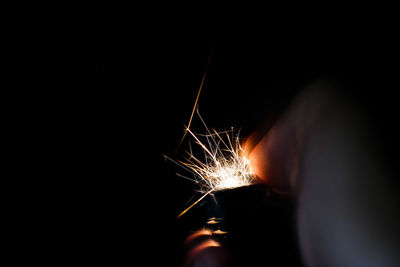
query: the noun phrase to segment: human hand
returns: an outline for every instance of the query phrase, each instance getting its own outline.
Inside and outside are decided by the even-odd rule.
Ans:
[[[391,181],[396,180],[376,151],[381,142],[374,137],[374,127],[368,119],[368,114],[363,107],[346,95],[345,91],[333,82],[319,81],[302,92],[287,111],[273,126],[270,130],[255,141],[251,136],[247,144],[248,156],[253,172],[276,191],[286,193],[292,196],[296,203],[297,211],[297,228],[302,255],[306,266],[397,266],[400,260],[396,251],[399,246],[399,213],[397,207],[398,197]]]

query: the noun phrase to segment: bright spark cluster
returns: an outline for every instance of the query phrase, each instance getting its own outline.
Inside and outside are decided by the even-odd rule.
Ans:
[[[196,154],[203,154],[200,158],[193,153],[191,142],[189,145],[189,151],[186,151],[186,158],[183,160],[174,160],[166,156],[166,158],[179,165],[192,174],[192,178],[181,174],[176,175],[192,181],[199,185],[199,191],[204,194],[176,217],[179,218],[209,194],[215,191],[239,187],[249,185],[255,182],[255,177],[251,171],[249,163],[245,156],[245,150],[240,146],[239,132],[236,133],[232,128],[230,131],[218,132],[214,130],[210,131],[200,114],[198,108],[198,103],[212,55],[211,51],[208,61],[196,98],[188,124],[178,147],[180,147],[185,138],[188,133],[193,137],[194,142],[202,148],[201,152]],[[206,134],[195,134],[190,129],[195,112],[206,130]]]
[[[189,133],[192,139],[189,143],[189,149],[186,153],[185,159],[176,161],[169,158],[168,159],[174,162],[192,174],[192,178],[186,175],[176,174],[179,176],[192,181],[199,185],[199,190],[201,193],[208,194],[214,191],[227,189],[250,185],[255,181],[255,177],[251,171],[249,163],[245,156],[245,152],[240,143],[239,132],[232,129],[228,131],[218,132],[214,130],[210,130],[207,126],[197,110],[197,115],[206,130],[206,134],[195,134],[188,126],[185,130],[185,134]],[[191,148],[193,142],[201,147],[200,151]]]
[[[197,114],[206,130],[207,134],[194,134],[188,126],[185,131],[185,136],[188,132],[194,140],[189,141],[189,149],[184,160],[174,160],[166,156],[166,158],[177,164],[193,175],[190,177],[186,175],[176,174],[181,177],[192,181],[199,185],[199,192],[203,194],[200,198],[179,214],[178,218],[184,214],[208,195],[215,191],[229,189],[253,184],[256,180],[255,176],[251,171],[249,162],[245,156],[245,151],[240,144],[239,133],[232,128],[230,131],[218,132],[214,130],[210,131],[197,110]],[[192,149],[192,143],[193,141],[201,148],[200,152],[194,153],[197,149]],[[194,156],[200,154],[203,156]]]
[[[188,156],[185,162],[179,162],[194,175],[194,181],[200,185],[201,192],[205,193],[211,191],[233,188],[249,185],[253,182],[254,178],[249,166],[249,162],[244,155],[244,151],[240,144],[239,135],[234,136],[234,130],[222,132],[217,132],[214,130],[205,135],[196,135],[189,128],[187,130],[203,150],[203,161],[193,155],[192,149],[188,152]],[[202,142],[200,139],[202,137],[206,140]]]

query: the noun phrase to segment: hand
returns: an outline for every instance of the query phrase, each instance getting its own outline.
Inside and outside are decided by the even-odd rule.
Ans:
[[[301,250],[306,266],[398,266],[400,259],[397,251],[399,247],[399,212],[397,205],[399,198],[391,181],[396,180],[376,151],[381,142],[375,138],[374,130],[363,107],[347,96],[340,87],[331,82],[319,81],[299,95],[287,111],[273,127],[256,142],[251,137],[246,148],[251,150],[248,156],[253,172],[276,191],[291,194],[297,203],[297,226]]]
[[[231,258],[228,251],[224,248],[216,241],[212,239],[212,231],[207,229],[203,229],[194,233],[187,238],[185,242],[185,247],[188,252],[186,255],[184,266],[187,267],[226,267],[230,266],[230,260]]]

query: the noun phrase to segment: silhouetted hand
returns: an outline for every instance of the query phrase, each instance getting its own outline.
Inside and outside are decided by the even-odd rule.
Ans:
[[[289,108],[269,131],[256,140],[250,137],[246,147],[253,172],[274,190],[292,196],[296,204],[297,214],[297,229],[300,248],[305,265],[310,267],[399,266],[400,262],[399,246],[399,225],[398,191],[393,182],[398,178],[385,163],[384,158],[377,152],[382,140],[377,140],[367,112],[351,98],[335,82],[321,80],[308,87],[297,97]],[[229,254],[203,230],[189,237],[186,246],[190,247],[185,266],[227,266]],[[265,265],[268,265],[267,255]]]
[[[297,204],[297,226],[301,250],[306,266],[342,266],[400,266],[399,249],[399,225],[398,192],[393,183],[397,178],[384,162],[384,158],[378,153],[382,141],[377,139],[365,109],[350,98],[333,82],[319,81],[308,88],[297,97],[289,109],[271,129],[252,148],[248,156],[254,173],[278,192],[284,192],[293,196]]]

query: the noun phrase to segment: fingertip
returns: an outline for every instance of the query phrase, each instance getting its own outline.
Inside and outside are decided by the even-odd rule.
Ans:
[[[251,150],[248,152],[247,156],[252,173],[258,177],[262,182],[270,186],[275,191],[281,193],[290,193],[290,185],[288,182],[288,178],[286,174],[286,161],[289,153],[285,143],[283,146],[277,138],[275,130],[272,129],[257,141],[256,145],[253,142]]]
[[[184,267],[195,266],[218,266],[222,267],[229,266],[230,258],[231,258],[227,250],[222,247],[220,243],[212,239],[212,231],[208,229],[203,229],[194,233],[187,238],[185,242],[185,246],[188,250],[186,257]]]
[[[267,183],[268,179],[268,163],[266,150],[265,138],[264,138],[257,144],[256,144],[248,154],[247,157],[248,158],[251,172],[259,178],[264,182]]]

